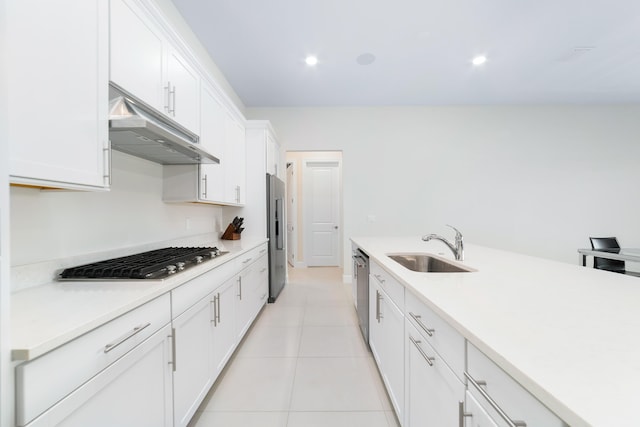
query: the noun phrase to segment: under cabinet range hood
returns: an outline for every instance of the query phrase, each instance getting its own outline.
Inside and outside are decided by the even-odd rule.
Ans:
[[[109,135],[112,149],[165,165],[206,164],[219,164],[219,159],[202,149],[199,145],[199,137],[174,121],[160,113],[111,82],[110,86]]]

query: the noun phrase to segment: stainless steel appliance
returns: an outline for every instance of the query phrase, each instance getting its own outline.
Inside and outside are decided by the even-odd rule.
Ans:
[[[356,289],[356,306],[360,330],[366,342],[369,343],[369,259],[368,255],[359,249],[354,251],[352,256],[354,264],[354,273],[356,277],[357,284]]]
[[[79,280],[83,281],[92,280],[161,280],[188,268],[228,253],[220,250],[216,247],[168,247],[131,255],[69,268],[62,271],[59,276],[59,280]]]
[[[286,284],[286,257],[284,241],[284,237],[286,229],[286,223],[284,215],[285,186],[284,182],[275,176],[270,174],[266,174],[267,214],[267,236],[269,240],[268,245],[269,271],[269,295],[268,302],[273,303],[276,299]]]
[[[199,142],[199,137],[166,116],[162,114],[113,83],[110,83],[109,137],[113,149],[165,165],[178,165],[208,163],[219,163],[219,159],[200,147]]]

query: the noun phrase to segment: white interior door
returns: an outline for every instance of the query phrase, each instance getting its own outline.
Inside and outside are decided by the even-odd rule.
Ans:
[[[305,162],[303,181],[304,185],[304,219],[305,235],[304,256],[307,266],[339,266],[339,255],[341,230],[340,217],[340,161],[336,160],[324,161],[315,161],[309,160]]]
[[[297,252],[297,243],[296,234],[298,232],[293,230],[297,229],[297,188],[295,176],[295,163],[287,163],[287,180],[286,184],[287,200],[286,216],[287,220],[287,258],[288,262],[291,266],[295,266],[295,255]]]

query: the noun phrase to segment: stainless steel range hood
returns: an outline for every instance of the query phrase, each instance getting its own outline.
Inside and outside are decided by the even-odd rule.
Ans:
[[[208,163],[219,163],[219,159],[202,149],[199,145],[199,137],[169,118],[165,116],[111,82],[110,91],[109,133],[112,149],[120,151],[158,163],[165,165],[178,165]]]

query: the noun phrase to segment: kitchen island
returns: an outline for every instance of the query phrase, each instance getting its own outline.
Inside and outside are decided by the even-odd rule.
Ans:
[[[352,238],[352,242],[366,252],[371,259],[396,279],[412,294],[431,309],[544,405],[570,426],[617,426],[633,424],[639,392],[637,386],[640,379],[640,347],[636,335],[640,328],[640,282],[638,278],[467,244],[464,261],[454,261],[453,254],[440,242],[423,242],[418,236],[401,238]],[[462,273],[424,273],[410,271],[386,255],[415,252],[434,254],[478,271]]]

